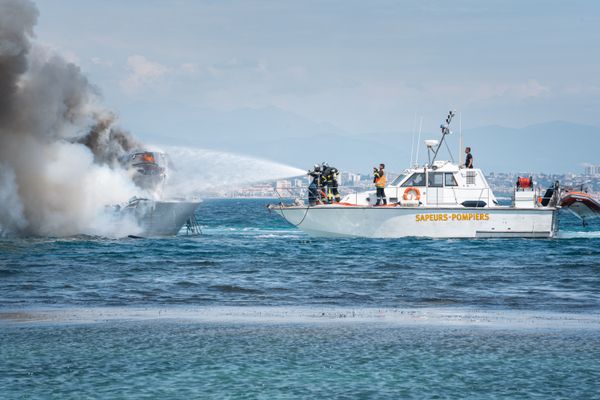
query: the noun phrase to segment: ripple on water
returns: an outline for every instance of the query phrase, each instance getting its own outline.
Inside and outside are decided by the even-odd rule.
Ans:
[[[233,285],[212,285],[208,287],[224,293],[237,293],[258,294],[263,293],[263,291],[261,290]]]

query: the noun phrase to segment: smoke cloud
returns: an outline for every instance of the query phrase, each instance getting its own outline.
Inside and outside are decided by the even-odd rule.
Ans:
[[[0,0],[0,236],[67,236],[85,234],[118,237],[140,232],[135,222],[116,216],[106,206],[124,203],[134,195],[157,199],[162,193],[136,186],[130,170],[122,165],[128,154],[147,148],[115,124],[117,115],[101,106],[98,90],[89,82],[79,67],[33,41],[39,11],[30,0]],[[241,183],[304,174],[301,170],[265,161],[208,150],[171,147],[170,151],[176,167],[167,192],[170,196],[192,195],[210,191],[211,187],[234,186]]]
[[[141,145],[127,133],[115,125],[115,115],[99,106],[99,93],[88,81],[78,67],[32,42],[38,11],[30,0],[0,0],[0,235],[26,235],[63,236],[81,234],[120,235],[125,227],[115,226],[114,221],[106,221],[105,205],[121,203],[139,192],[125,169],[120,166],[119,159]]]

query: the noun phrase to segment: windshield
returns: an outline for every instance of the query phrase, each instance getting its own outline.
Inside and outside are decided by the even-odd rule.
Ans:
[[[390,185],[395,186],[393,185],[398,185],[406,176],[406,174],[401,174],[395,178],[391,183]]]
[[[406,182],[402,184],[403,187],[418,186],[425,186],[425,173],[414,173]]]

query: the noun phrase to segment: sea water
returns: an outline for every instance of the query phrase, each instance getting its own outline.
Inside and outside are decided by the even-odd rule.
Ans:
[[[399,239],[326,239],[309,237],[267,210],[265,205],[273,200],[206,200],[197,212],[204,234],[161,239],[108,239],[95,237],[0,239],[0,398],[502,398],[599,398],[600,390],[600,225],[584,227],[567,213],[561,213],[561,237],[548,240],[500,239],[461,240]]]

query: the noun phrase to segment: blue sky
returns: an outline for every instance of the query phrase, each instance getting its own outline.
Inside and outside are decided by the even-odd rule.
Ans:
[[[38,41],[53,48],[80,65],[103,95],[107,105],[120,113],[121,123],[139,136],[160,140],[167,138],[198,144],[217,139],[224,143],[255,135],[267,139],[273,135],[299,137],[317,134],[361,135],[412,131],[415,114],[424,116],[424,130],[434,131],[450,108],[461,111],[464,128],[492,125],[519,127],[558,119],[596,126],[600,100],[600,2],[592,1],[267,1],[75,1],[37,0],[40,16],[36,31]]]

